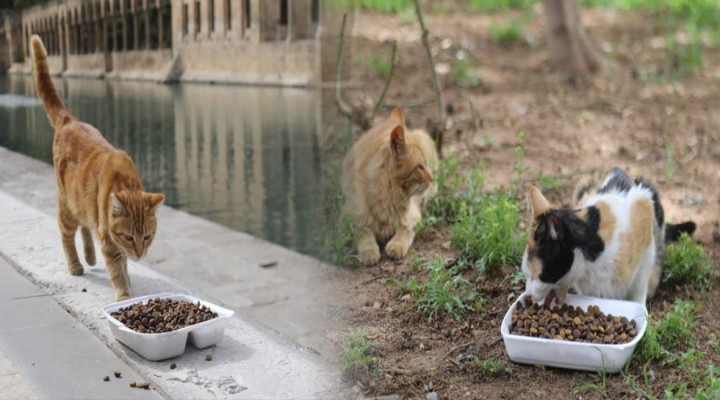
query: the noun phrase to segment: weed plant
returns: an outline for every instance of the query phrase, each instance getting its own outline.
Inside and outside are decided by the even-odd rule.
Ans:
[[[684,233],[680,236],[679,242],[668,245],[664,262],[662,283],[666,285],[671,286],[689,285],[704,291],[710,288],[715,275],[715,268],[710,258],[703,250],[702,246],[693,242],[692,238],[688,235]]]
[[[415,302],[416,309],[426,315],[430,321],[443,314],[447,315],[457,320],[461,319],[464,312],[478,309],[482,307],[482,300],[477,293],[471,287],[469,283],[460,273],[463,267],[462,263],[446,270],[446,264],[450,260],[431,255],[430,259],[414,258],[412,264],[429,274],[425,282],[419,282],[414,279],[405,278],[401,285],[405,291],[410,293]]]

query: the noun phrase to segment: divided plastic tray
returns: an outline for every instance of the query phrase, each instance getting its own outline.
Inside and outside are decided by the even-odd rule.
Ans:
[[[501,327],[501,332],[508,355],[511,360],[517,363],[548,366],[579,370],[594,371],[604,371],[610,373],[618,373],[630,359],[635,348],[645,333],[647,310],[643,304],[627,301],[572,295],[568,295],[566,303],[573,306],[579,306],[586,310],[589,305],[597,305],[603,313],[635,320],[639,334],[630,342],[616,345],[575,342],[523,336],[510,333],[509,329],[512,319],[512,310],[518,302],[524,298],[524,293],[513,304],[505,315]]]
[[[211,346],[219,342],[222,338],[229,319],[234,315],[233,311],[199,299],[190,295],[174,293],[160,293],[130,299],[104,306],[102,310],[116,339],[150,361],[157,361],[175,357],[184,353],[188,338],[193,346],[199,349]],[[139,302],[146,303],[150,300],[155,298],[165,299],[184,300],[194,304],[199,302],[218,314],[217,318],[169,332],[148,334],[134,331],[128,328],[122,323],[110,315],[119,309]]]

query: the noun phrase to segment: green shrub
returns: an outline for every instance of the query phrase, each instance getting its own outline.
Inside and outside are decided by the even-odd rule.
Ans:
[[[637,349],[636,354],[641,360],[646,361],[656,360],[664,364],[676,361],[676,357],[673,352],[682,344],[690,346],[689,339],[694,323],[695,314],[699,311],[699,305],[688,301],[676,300],[673,309],[665,315],[663,319],[657,322],[649,318],[645,334]]]
[[[416,308],[421,312],[427,315],[430,321],[442,313],[444,313],[455,319],[461,319],[463,311],[472,311],[482,306],[482,301],[477,292],[473,291],[466,279],[459,274],[462,265],[448,269],[444,268],[448,260],[433,255],[429,260],[414,259],[412,263],[428,273],[428,278],[423,282],[419,282],[413,279],[405,278],[402,284],[403,289],[410,293],[414,299]]]
[[[434,176],[438,188],[436,196],[427,203],[423,215],[423,224],[436,223],[443,223],[447,224],[451,223],[459,212],[461,204],[468,202],[474,202],[478,195],[479,190],[483,187],[484,181],[481,167],[477,166],[473,168],[461,168],[457,158],[448,157],[442,160]]]
[[[460,206],[459,213],[451,227],[453,235],[452,240],[452,245],[462,252],[463,256],[474,261],[476,266],[483,272],[487,272],[488,268],[500,265],[517,265],[520,261],[526,240],[526,234],[520,233],[518,228],[521,217],[520,208],[515,199],[514,194],[510,193],[503,194],[496,193],[483,196],[479,201],[463,202]]]
[[[375,54],[372,54],[369,62],[372,69],[375,73],[383,77],[383,78],[387,78],[390,74],[392,67],[391,62],[387,59],[383,57],[379,56]]]
[[[502,24],[492,23],[489,28],[490,37],[492,41],[501,45],[523,44],[526,43],[524,31],[518,22],[514,21]]]
[[[664,263],[662,280],[664,284],[673,286],[682,285],[691,285],[702,290],[706,290],[710,288],[713,279],[715,275],[715,268],[710,258],[705,254],[701,245],[694,243],[689,235],[683,233],[680,238],[679,242],[668,245]]]
[[[491,11],[506,10],[512,8],[526,8],[532,5],[536,0],[469,0],[469,4],[472,11]]]
[[[456,54],[453,65],[452,73],[455,80],[460,86],[473,88],[479,86],[482,82],[482,78],[479,73],[475,62],[471,59],[469,57],[465,51],[460,50]]]
[[[364,330],[360,329],[356,329],[350,331],[346,338],[343,353],[340,360],[343,369],[356,368],[366,368],[371,372],[376,371],[380,365],[380,359],[375,354],[374,348],[378,345],[376,342],[368,339]]]

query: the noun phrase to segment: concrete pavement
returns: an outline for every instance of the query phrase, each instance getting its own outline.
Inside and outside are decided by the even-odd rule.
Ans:
[[[0,271],[0,280],[8,284],[0,289],[4,299],[0,305],[0,347],[31,389],[24,395],[54,398],[115,396],[110,390],[117,382],[103,382],[101,378],[117,369],[127,376],[150,382],[155,391],[137,391],[117,396],[127,398],[142,395],[161,396],[174,399],[193,398],[287,399],[345,398],[344,389],[340,386],[338,373],[317,356],[299,349],[293,343],[280,340],[240,318],[232,319],[220,344],[208,349],[198,350],[189,345],[183,355],[171,361],[148,362],[114,339],[100,311],[102,306],[113,301],[113,292],[105,266],[101,261],[80,277],[70,276],[66,269],[55,218],[0,190],[0,255],[25,276],[14,276],[5,268]],[[145,266],[130,262],[129,271],[133,283],[132,294],[136,296],[169,291],[192,294],[202,298],[209,297]],[[77,377],[89,377],[87,382],[75,385]],[[20,283],[26,278],[34,284],[34,288]],[[169,369],[169,362],[175,362],[179,367],[173,371]],[[33,316],[48,321],[39,326]],[[213,362],[205,361],[205,354],[213,354]],[[68,385],[67,392],[61,392],[58,385]],[[54,378],[60,372],[65,380]],[[125,385],[119,385],[117,390],[126,390]]]
[[[5,261],[0,258],[0,341],[0,348],[4,357],[0,357],[0,398],[95,399],[99,396],[109,399],[140,398],[145,399],[159,399],[164,398],[155,390],[139,390],[128,386],[131,381],[144,382],[143,378],[122,361],[83,325],[73,318],[48,295],[22,276]],[[122,378],[117,380],[114,376],[115,371],[121,372]],[[103,380],[106,375],[112,378],[108,383]]]
[[[162,206],[158,214],[158,232],[148,256],[140,263],[211,295],[240,314],[278,333],[301,346],[320,353],[327,359],[334,359],[327,333],[341,325],[341,311],[335,300],[337,293],[332,292],[334,282],[345,279],[346,271],[274,244],[168,207]],[[56,184],[52,166],[42,162],[0,147],[0,190],[35,207],[50,216],[56,216]],[[272,267],[264,268],[269,263],[275,263]]]

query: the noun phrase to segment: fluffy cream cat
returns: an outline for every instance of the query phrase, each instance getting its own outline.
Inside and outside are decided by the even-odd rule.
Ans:
[[[407,130],[402,109],[396,108],[388,119],[377,125],[360,138],[345,157],[343,167],[343,190],[345,197],[345,214],[350,215],[357,232],[357,245],[360,262],[370,266],[380,260],[380,244],[385,243],[385,251],[390,258],[397,259],[405,256],[414,239],[414,228],[421,218],[420,204],[423,200],[435,194],[436,188],[432,173],[437,164],[438,157],[432,139],[423,130]]]

